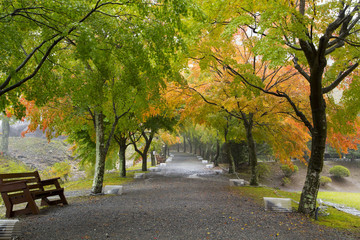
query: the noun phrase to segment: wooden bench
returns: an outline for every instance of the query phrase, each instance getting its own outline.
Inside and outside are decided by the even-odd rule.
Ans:
[[[41,199],[41,205],[54,205],[62,203],[64,205],[68,204],[66,199],[64,195],[64,189],[60,187],[59,183],[58,178],[49,179],[45,180],[41,180],[38,171],[22,173],[16,173],[0,174],[0,191],[6,207],[6,217],[8,218],[13,217],[20,214],[25,214],[29,213],[38,214],[39,210],[34,200]],[[13,208],[15,204],[20,204],[23,203],[28,203],[24,209],[14,210]],[[60,199],[56,200],[50,200],[47,198],[51,196],[59,196]],[[47,187],[44,189],[45,185]]]
[[[156,157],[157,163],[157,164],[164,163],[165,163],[165,159],[166,161],[165,157],[162,156],[157,154],[155,157]]]

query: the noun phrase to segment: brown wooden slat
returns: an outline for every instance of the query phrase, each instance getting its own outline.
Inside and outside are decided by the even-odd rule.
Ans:
[[[37,176],[37,177],[39,176],[38,171],[34,171],[34,172],[17,173],[12,173],[0,174],[0,179],[19,178],[22,177],[28,177]]]
[[[26,183],[22,181],[16,181],[18,182],[14,182],[9,184],[1,184],[0,187],[0,192],[10,192],[14,190],[15,189],[23,189],[27,187]]]

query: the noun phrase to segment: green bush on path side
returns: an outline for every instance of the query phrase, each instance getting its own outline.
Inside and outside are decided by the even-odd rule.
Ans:
[[[332,175],[337,178],[341,178],[348,177],[350,176],[350,172],[346,167],[339,165],[335,165],[337,166],[332,167],[329,172]]]

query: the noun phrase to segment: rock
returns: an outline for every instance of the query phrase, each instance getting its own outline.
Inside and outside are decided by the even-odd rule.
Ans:
[[[159,172],[160,171],[159,167],[150,167],[149,170],[151,172]]]
[[[123,186],[121,185],[105,185],[104,190],[103,188],[103,193],[106,194],[112,194],[121,195],[123,192]]]
[[[207,164],[206,167],[207,168],[213,168],[214,166],[214,164],[212,162],[211,164]]]
[[[291,212],[292,210],[291,203],[291,199],[289,198],[276,198],[264,197],[265,209],[266,211],[285,212]]]
[[[244,186],[245,184],[245,180],[243,179],[229,179],[230,186]]]
[[[142,178],[145,178],[145,173],[135,173],[134,176],[134,178],[138,179]]]

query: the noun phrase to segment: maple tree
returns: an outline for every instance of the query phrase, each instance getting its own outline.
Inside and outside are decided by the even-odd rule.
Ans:
[[[71,139],[77,140],[79,144],[84,143],[84,148],[95,148],[96,162],[92,193],[101,193],[106,155],[109,150],[120,119],[130,112],[141,112],[151,104],[151,97],[159,95],[159,91],[164,85],[162,80],[166,77],[174,79],[178,78],[177,70],[179,66],[172,52],[176,51],[180,52],[182,47],[181,36],[182,24],[179,17],[187,14],[187,10],[181,2],[148,3],[136,2],[121,3],[96,1],[96,6],[104,6],[101,10],[97,8],[91,10],[98,14],[88,19],[76,27],[76,34],[72,43],[77,43],[64,46],[64,49],[56,56],[62,60],[67,60],[59,64],[53,64],[49,75],[45,70],[38,76],[52,87],[45,88],[41,86],[42,81],[31,85],[24,93],[26,99],[33,100],[40,107],[52,104],[63,99],[68,107],[67,117],[60,121],[62,113],[57,110],[57,115],[52,118],[46,128],[51,132],[62,132],[72,135]],[[46,80],[55,75],[57,84]],[[45,118],[34,118],[38,119],[44,124]],[[104,8],[110,4],[112,8]],[[40,110],[43,114],[45,108]],[[127,5],[123,10],[122,5]]]
[[[235,76],[245,85],[287,101],[300,121],[304,124],[311,135],[311,152],[306,179],[301,196],[299,211],[305,214],[314,215],[316,207],[316,200],[320,182],[320,174],[323,167],[324,152],[328,132],[327,127],[328,123],[326,107],[327,96],[345,80],[350,78],[349,94],[357,91],[357,75],[350,75],[358,66],[358,52],[356,48],[360,42],[356,33],[358,31],[359,11],[358,1],[328,1],[324,3],[317,1],[308,2],[304,0],[296,1],[248,1],[233,1],[219,12],[212,16],[213,23],[223,35],[231,38],[235,32],[239,31],[255,33],[257,39],[252,50],[254,54],[271,63],[272,67],[292,64],[305,81],[310,92],[304,91],[302,96],[310,96],[308,103],[305,107],[299,107],[298,102],[284,90],[270,89],[260,84],[254,79],[248,79],[246,68],[235,64],[228,58],[219,58],[214,54],[209,54],[210,58],[214,57],[219,64],[230,73]],[[350,119],[354,118],[354,114],[344,114]]]
[[[206,71],[206,68],[200,69],[202,58],[197,66],[193,67],[189,81],[191,90],[195,91],[199,96],[191,105],[199,101],[203,100],[206,104],[214,106],[219,110],[227,114],[227,123],[218,125],[219,126],[225,126],[224,131],[225,146],[224,144],[225,155],[229,159],[230,165],[230,171],[234,171],[235,165],[230,152],[230,140],[235,139],[238,141],[245,138],[248,146],[249,161],[251,166],[252,173],[250,185],[258,185],[257,168],[257,158],[255,145],[256,139],[259,142],[265,141],[272,146],[276,153],[276,157],[282,161],[291,165],[291,157],[302,159],[306,148],[307,132],[303,130],[296,130],[296,128],[302,128],[298,125],[294,125],[289,119],[291,117],[283,114],[289,111],[288,106],[274,98],[263,93],[253,91],[244,85],[235,77],[231,73],[221,72],[221,65],[217,61],[219,56],[224,57],[227,49],[232,54],[236,53],[240,57],[237,59],[238,65],[250,63],[249,72],[245,77],[249,79],[255,79],[270,88],[279,89],[288,87],[286,82],[297,76],[291,69],[281,68],[273,70],[269,68],[269,63],[262,60],[251,54],[250,48],[252,39],[248,38],[248,42],[243,44],[243,46],[235,46],[232,50],[229,46],[225,46],[224,51],[214,51],[216,61],[208,63],[210,67],[210,71]],[[238,136],[229,137],[229,123],[233,122],[230,118],[237,119],[242,126]],[[289,141],[293,136],[289,137],[283,133],[284,128],[291,130],[297,131],[297,141],[293,140]],[[204,115],[204,112],[200,111],[200,115]],[[193,62],[193,66],[197,63]]]

